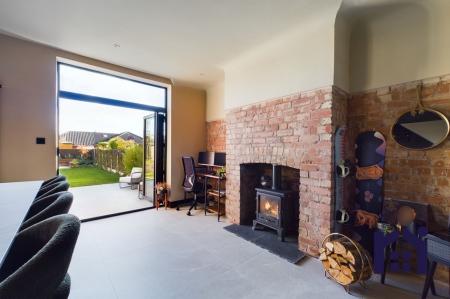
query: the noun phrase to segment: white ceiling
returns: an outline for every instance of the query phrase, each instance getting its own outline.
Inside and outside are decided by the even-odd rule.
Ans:
[[[177,82],[194,86],[205,87],[223,77],[222,66],[241,54],[298,25],[308,16],[320,11],[321,7],[337,0],[153,0],[70,0],[0,0],[0,30],[28,39],[83,55],[139,70],[170,78]],[[121,47],[113,47],[117,43]]]

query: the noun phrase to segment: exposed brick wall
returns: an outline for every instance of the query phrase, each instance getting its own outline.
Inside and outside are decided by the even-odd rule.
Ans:
[[[435,224],[443,226],[447,223],[450,207],[450,140],[436,148],[425,151],[408,151],[397,145],[390,136],[390,128],[401,113],[416,106],[415,87],[418,82],[406,83],[356,94],[351,96],[338,88],[332,87],[296,94],[235,109],[227,113],[225,123],[209,124],[210,136],[219,136],[218,132],[226,132],[227,172],[227,201],[226,212],[229,219],[235,223],[239,223],[240,163],[275,163],[300,169],[300,191],[299,249],[311,254],[316,254],[320,241],[331,229],[331,212],[333,208],[333,133],[337,126],[347,124],[349,128],[348,152],[353,153],[353,143],[358,133],[367,130],[379,130],[387,137],[387,152],[385,174],[385,198],[404,199],[430,203]],[[428,80],[424,82],[423,99],[425,106],[438,110],[450,117],[450,75],[439,81]],[[442,280],[448,281],[448,272],[441,268],[436,275]],[[213,141],[218,139],[208,137],[208,149],[221,148]],[[351,206],[350,197],[346,204]]]
[[[226,210],[227,216],[233,223],[240,223],[240,209],[240,189],[246,186],[240,186],[240,163],[274,163],[300,169],[300,191],[299,249],[311,254],[317,254],[318,248],[324,236],[330,232],[331,226],[331,213],[333,193],[332,174],[332,134],[334,130],[333,117],[333,87],[299,93],[277,99],[235,109],[227,113],[226,117],[227,183],[227,201]],[[340,121],[345,121],[344,111],[341,116],[337,117]],[[344,101],[339,103],[339,107],[345,107]]]
[[[348,121],[353,141],[358,133],[367,130],[377,130],[383,133],[387,141],[385,172],[384,180],[385,184],[384,192],[387,199],[402,199],[431,204],[433,227],[446,227],[450,210],[450,141],[448,137],[445,142],[436,148],[424,151],[417,151],[407,150],[398,145],[391,136],[390,130],[399,115],[414,108],[416,104],[416,87],[419,82],[406,83],[352,95],[348,105]],[[439,78],[424,81],[423,96],[423,106],[435,109],[450,117],[450,76],[446,76],[439,84]],[[446,272],[441,270],[438,274],[442,279]]]
[[[206,137],[207,135],[207,142],[206,140],[207,147],[207,151],[225,152],[226,128],[226,124],[225,120],[217,120],[215,121],[207,122],[207,127],[206,125],[207,132]]]

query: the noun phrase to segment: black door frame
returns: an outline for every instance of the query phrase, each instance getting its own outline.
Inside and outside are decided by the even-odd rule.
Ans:
[[[146,158],[148,154],[147,151],[146,137],[147,129],[147,120],[153,118],[154,120],[153,124],[154,140],[154,156],[153,170],[154,178],[154,184],[165,181],[166,175],[166,167],[165,169],[166,161],[166,145],[165,141],[166,137],[166,114],[162,112],[154,112],[154,113],[144,117],[144,142],[143,175],[144,182],[143,185],[143,196],[145,199],[149,199],[147,195],[147,186],[145,182],[146,178]],[[153,189],[153,199],[152,197],[153,206],[155,206],[155,189]]]
[[[163,181],[166,179],[166,164],[167,124],[166,119],[167,115],[168,93],[168,88],[164,86],[159,85],[128,78],[92,69],[58,61],[57,64],[57,101],[56,105],[57,111],[57,127],[56,131],[57,135],[57,145],[56,152],[58,165],[56,174],[59,175],[59,121],[60,123],[59,114],[59,106],[61,98],[78,101],[94,103],[131,109],[144,110],[155,113],[155,162],[159,159],[160,163],[155,163],[154,164],[154,171],[155,177],[158,170],[158,180]],[[164,107],[160,107],[124,101],[117,99],[107,98],[88,95],[84,94],[65,91],[60,90],[60,65],[65,65],[91,72],[98,73],[113,77],[159,88],[164,89],[165,103]],[[115,216],[130,213],[155,208],[154,201],[153,202],[153,206],[148,208],[144,208],[106,215],[83,220],[82,222],[86,222]],[[159,152],[159,156],[156,158],[156,152]],[[144,147],[144,159],[145,157],[145,145]],[[145,176],[145,165],[143,165],[144,171]],[[157,147],[159,144],[159,151],[157,151]],[[158,164],[158,169],[156,169],[156,164]],[[144,139],[145,137],[145,130],[144,132]]]
[[[153,118],[154,119],[153,124],[153,136],[154,140],[153,141],[155,145],[154,150],[154,157],[156,158],[156,125],[156,112],[144,117],[143,122],[143,137],[144,141],[143,162],[143,195],[142,193],[143,198],[148,200],[150,199],[147,195],[147,188],[146,179],[147,173],[146,158],[148,154],[147,149],[147,122],[148,120]],[[154,207],[155,206],[154,201],[155,203],[155,191],[153,187],[153,197],[152,202]],[[155,171],[156,159],[153,163],[153,173],[155,177]],[[154,178],[154,185],[156,181],[154,176]]]

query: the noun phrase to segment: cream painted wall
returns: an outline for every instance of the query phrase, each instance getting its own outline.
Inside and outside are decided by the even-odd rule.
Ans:
[[[413,1],[393,2],[359,12],[359,19],[353,23],[350,46],[350,78],[352,91],[359,91],[446,74],[450,73],[450,0],[428,0],[426,1]]]
[[[230,62],[224,66],[225,80],[225,110],[269,99],[291,94],[300,91],[309,90],[333,84],[334,76],[333,72],[334,66],[334,22],[341,1],[317,1],[315,5],[322,5],[315,10],[318,14],[307,16],[292,30],[262,45]]]
[[[126,74],[160,82],[166,84],[171,84],[167,79],[95,60],[34,43],[0,34],[0,83],[4,86],[0,90],[0,182],[32,180],[44,179],[56,174],[56,136],[56,58],[61,57]],[[174,97],[169,101],[168,146],[172,151],[168,160],[168,182],[176,182],[175,186],[181,186],[180,177],[182,170],[180,158],[182,153],[196,154],[198,150],[204,149],[205,135],[205,92],[182,87],[174,87]],[[36,136],[46,138],[46,145],[35,145]],[[180,191],[178,187],[176,191],[178,196]],[[171,129],[178,130],[171,133]]]
[[[171,187],[170,201],[175,201],[183,199],[183,190],[182,185],[184,174],[181,158],[184,155],[191,155],[197,161],[198,152],[206,149],[206,124],[205,120],[206,110],[206,91],[175,85],[172,89],[172,94],[171,113],[169,116],[170,127],[168,152],[169,162],[167,166],[168,170],[169,183]]]
[[[224,93],[224,81],[222,80],[209,87],[206,91],[207,95],[207,104],[206,119],[209,123],[209,121],[220,120],[225,118],[224,101],[225,94]]]
[[[398,1],[367,1],[363,2],[345,1],[340,10],[341,1],[328,2],[321,15],[303,21],[301,26],[264,44],[224,65],[224,111],[220,111],[220,104],[214,91],[208,93],[208,106],[207,119],[212,120],[224,114],[226,110],[304,90],[312,89],[333,84],[347,91],[358,91],[450,73],[450,19],[448,15],[450,8],[450,0],[400,0]]]
[[[350,88],[350,42],[351,24],[344,12],[347,11],[341,7],[337,14],[335,21],[334,48],[334,85],[335,85],[348,92]]]

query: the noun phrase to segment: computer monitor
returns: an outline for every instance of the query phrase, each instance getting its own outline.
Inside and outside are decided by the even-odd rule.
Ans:
[[[198,164],[203,165],[213,165],[214,161],[214,152],[208,152],[204,151],[206,152],[199,152],[198,157]]]
[[[222,152],[215,152],[214,155],[214,166],[226,166],[226,154]]]
[[[199,165],[212,166],[226,166],[226,154],[222,152],[212,152],[202,151],[204,152],[199,152],[198,157],[198,163]]]

